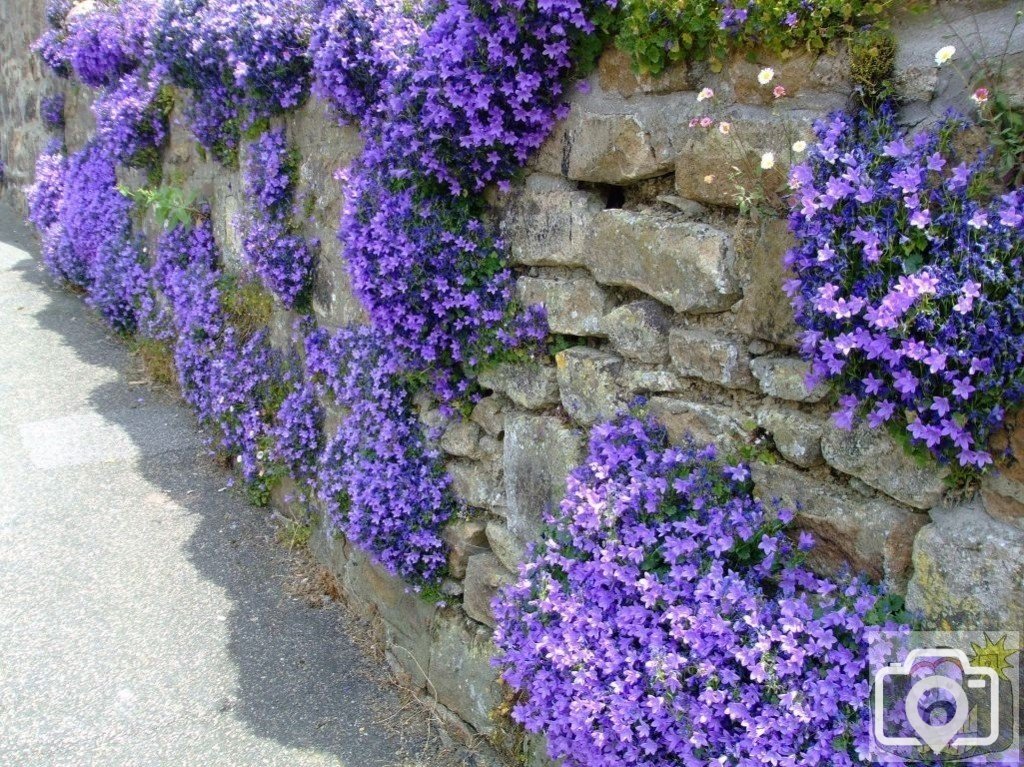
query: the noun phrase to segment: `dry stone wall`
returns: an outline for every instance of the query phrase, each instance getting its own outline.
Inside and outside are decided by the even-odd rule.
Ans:
[[[492,193],[494,223],[509,243],[521,302],[545,304],[552,330],[567,340],[552,364],[501,364],[484,372],[479,382],[488,393],[465,420],[449,421],[424,398],[420,412],[425,425],[444,430],[440,441],[455,488],[470,513],[449,526],[450,572],[440,604],[428,604],[342,539],[320,530],[312,543],[319,558],[335,572],[348,602],[375,621],[389,662],[404,684],[432,700],[442,716],[469,737],[481,735],[509,751],[532,747],[512,738],[501,715],[509,701],[490,664],[491,598],[513,575],[526,547],[541,534],[544,512],[560,502],[567,473],[583,458],[587,428],[643,398],[674,440],[690,435],[751,459],[758,493],[797,508],[796,525],[818,538],[810,563],[825,573],[849,566],[885,582],[933,621],[954,626],[1024,628],[1024,470],[1018,464],[986,479],[976,497],[948,499],[942,470],[918,464],[880,430],[839,431],[831,424],[826,392],[804,385],[806,366],[795,352],[796,327],[782,287],[789,236],[785,222],[769,215],[740,215],[735,189],[763,184],[770,197],[781,189],[794,140],[809,138],[811,121],[850,102],[849,57],[841,49],[829,56],[752,63],[739,58],[719,73],[677,65],[656,78],[634,77],[622,55],[610,50],[572,100],[572,109],[508,194]],[[358,131],[335,126],[315,99],[283,121],[299,154],[304,234],[322,243],[313,304],[318,321],[327,328],[360,321],[364,315],[351,290],[336,232],[342,194],[334,173],[359,154]],[[952,33],[985,36],[985,50],[1002,50],[994,34],[1010,30],[1011,7],[1002,5],[894,22],[901,40],[897,78],[910,123],[933,119],[964,96],[950,72],[935,67],[934,50]],[[216,234],[230,265],[242,265],[234,219],[243,203],[241,175],[202,157],[175,111],[163,176],[210,201]],[[53,89],[30,58],[14,56],[0,64],[8,192],[25,181],[43,135],[37,120],[39,95]],[[42,2],[3,5],[4,49],[22,51],[42,24]],[[81,146],[91,129],[88,91],[68,86],[66,139],[71,151]],[[720,117],[733,125],[730,136],[689,126],[702,109],[695,96],[704,85],[715,89]],[[758,67],[771,64],[788,95],[777,100],[755,81]],[[274,321],[277,343],[286,345],[294,316],[280,309]],[[1011,68],[1024,62],[1024,34],[1007,45]],[[1004,437],[1024,456],[1024,421]],[[773,150],[779,165],[762,175],[754,161]]]

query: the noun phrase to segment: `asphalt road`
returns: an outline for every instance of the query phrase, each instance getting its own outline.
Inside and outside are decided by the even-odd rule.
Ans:
[[[355,630],[339,607],[314,608],[282,588],[294,569],[294,559],[275,542],[267,511],[252,507],[226,485],[228,476],[207,459],[194,418],[177,400],[143,383],[124,345],[75,297],[53,285],[31,254],[36,245],[13,211],[0,207],[0,765],[16,767],[193,765],[242,767],[248,765],[379,767],[473,763],[471,756],[438,752],[419,713],[394,724],[400,701],[348,636]]]

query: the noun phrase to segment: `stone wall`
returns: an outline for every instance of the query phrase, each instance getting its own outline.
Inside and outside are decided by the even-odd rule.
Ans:
[[[32,44],[46,28],[45,8],[47,0],[0,0],[0,159],[5,165],[5,178],[0,183],[0,199],[21,208],[25,205],[20,189],[31,180],[36,157],[48,138],[39,115],[40,100],[57,91],[57,84],[46,73],[42,62],[30,50]]]
[[[778,192],[795,139],[808,136],[812,120],[850,102],[849,56],[841,49],[828,56],[752,63],[739,58],[719,73],[680,65],[656,78],[635,78],[621,55],[611,50],[572,100],[571,111],[509,194],[493,193],[494,223],[510,243],[521,301],[546,305],[552,330],[569,339],[553,364],[499,365],[479,380],[488,393],[465,421],[448,422],[424,399],[423,423],[444,429],[441,443],[455,487],[470,513],[448,527],[451,578],[443,584],[444,604],[428,605],[347,543],[320,530],[312,542],[317,556],[334,571],[351,606],[376,621],[390,663],[403,682],[433,701],[439,713],[470,737],[479,733],[511,752],[526,747],[509,733],[501,714],[509,702],[490,665],[491,597],[513,574],[527,544],[538,536],[544,511],[560,501],[568,471],[582,459],[587,428],[643,397],[675,440],[686,434],[752,458],[758,493],[798,507],[797,525],[818,537],[811,564],[825,573],[850,565],[888,584],[933,621],[961,627],[1024,629],[1024,472],[1018,465],[986,480],[977,498],[946,498],[943,471],[919,465],[880,431],[841,432],[832,426],[824,391],[807,389],[794,347],[795,329],[783,285],[782,256],[790,242],[785,222],[767,214],[741,215],[735,204],[736,185]],[[317,318],[326,328],[359,321],[364,315],[350,288],[335,234],[341,199],[334,172],[359,154],[358,132],[334,126],[315,100],[283,122],[302,157],[300,194],[310,201],[305,233],[323,243],[313,305]],[[987,8],[951,7],[949,19],[934,15],[895,21],[900,40],[898,82],[910,124],[933,119],[966,97],[954,71],[935,67],[934,51],[959,33],[958,48],[983,35],[987,51],[1000,52],[1013,9],[999,3]],[[242,264],[233,221],[242,204],[241,175],[200,157],[176,110],[163,176],[210,201],[218,239],[230,265]],[[42,83],[37,64],[13,56],[0,65],[6,159],[12,183],[23,183],[42,136],[35,116]],[[41,24],[41,4],[6,1],[2,42],[21,52]],[[89,92],[69,86],[67,142],[74,151],[90,133]],[[695,96],[703,85],[716,90],[716,116],[732,123],[731,135],[688,127],[702,109]],[[755,80],[759,66],[772,65],[788,96],[777,100]],[[286,344],[292,317],[281,310],[275,318],[277,343]],[[1022,63],[1024,33],[1009,44],[1011,70]],[[764,151],[774,151],[778,166],[763,175],[757,164]],[[1024,427],[1005,437],[1024,451]]]

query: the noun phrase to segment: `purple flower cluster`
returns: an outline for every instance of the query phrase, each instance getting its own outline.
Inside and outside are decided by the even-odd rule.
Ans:
[[[632,416],[593,428],[587,461],[572,473],[560,512],[549,517],[549,537],[532,549],[517,581],[496,598],[496,642],[505,680],[524,696],[512,713],[528,730],[546,735],[550,756],[571,767],[711,765],[792,765],[832,767],[860,764],[868,741],[868,623],[885,618],[881,595],[861,580],[832,582],[816,577],[799,565],[799,553],[783,531],[792,514],[784,509],[775,517],[752,496],[747,467],[718,465],[713,447],[669,447],[663,430]],[[800,549],[813,544],[804,536]]]
[[[219,430],[219,451],[234,457],[255,499],[265,502],[280,473],[275,462],[273,426],[281,397],[279,391],[286,386],[282,362],[270,347],[267,330],[259,331],[248,338],[242,337],[227,321],[221,303],[219,257],[209,220],[205,217],[189,230],[180,225],[164,232],[159,241],[150,284],[159,294],[152,304],[165,300],[173,329],[175,360],[181,390],[202,422]]]
[[[1017,190],[993,197],[987,190],[985,157],[970,160],[959,157],[953,146],[963,124],[951,119],[936,129],[909,135],[898,127],[892,108],[884,107],[877,116],[850,117],[839,113],[817,125],[818,142],[805,163],[792,169],[791,185],[795,188],[791,225],[798,243],[785,260],[798,277],[786,283],[802,332],[801,351],[811,363],[811,383],[828,379],[842,394],[835,422],[846,429],[863,418],[873,429],[889,425],[943,461],[978,470],[993,462],[987,439],[1003,422],[1006,409],[1024,399],[1024,351],[1018,341],[1024,331],[1024,241],[1020,238],[1024,216],[1024,194]]]
[[[241,221],[243,234],[243,255],[268,289],[278,297],[285,306],[291,308],[301,303],[310,287],[315,266],[315,255],[307,240],[293,230],[295,175],[295,158],[289,153],[284,129],[278,128],[263,133],[248,149],[243,180],[246,197],[246,207]]]
[[[63,93],[59,93],[54,95],[43,98],[40,103],[40,113],[44,126],[49,130],[58,132],[63,131],[65,124],[65,97]]]
[[[137,63],[126,43],[127,38],[119,14],[115,9],[98,5],[93,9],[81,12],[72,11],[67,18],[67,36],[64,42],[68,60],[74,73],[81,82],[92,87],[101,87],[113,84],[123,74],[131,70]]]
[[[163,144],[168,134],[166,110],[158,103],[161,86],[159,79],[135,73],[123,76],[94,101],[92,108],[96,121],[96,137],[110,156],[127,165],[146,165],[155,160],[154,152]]]
[[[388,570],[417,585],[438,580],[447,564],[441,530],[456,509],[438,451],[428,443],[411,401],[411,394],[399,375],[405,367],[371,327],[343,329],[332,336],[319,329],[307,337],[306,354],[308,369],[320,385],[347,413],[340,429],[328,443],[321,458],[316,488],[333,526],[370,553]]]
[[[298,375],[286,379],[291,389],[282,401],[271,428],[271,435],[273,439],[272,459],[286,467],[290,476],[304,488],[315,488],[318,461],[323,448],[322,442],[325,414],[312,383]]]
[[[299,106],[308,95],[310,83],[309,39],[312,32],[313,16],[310,0],[278,0],[271,9],[263,0],[165,0],[155,32],[155,59],[160,70],[167,73],[175,84],[191,90],[193,99],[189,111],[193,131],[200,143],[226,159],[237,149],[239,132],[261,118]]]

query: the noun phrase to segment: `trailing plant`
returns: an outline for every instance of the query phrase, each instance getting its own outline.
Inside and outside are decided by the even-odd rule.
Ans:
[[[966,123],[952,118],[934,129],[910,135],[897,124],[894,108],[885,104],[876,115],[834,115],[816,125],[818,142],[809,153],[808,162],[793,169],[790,184],[796,189],[790,223],[798,243],[785,260],[798,276],[785,285],[803,330],[801,348],[811,365],[810,383],[828,380],[841,395],[835,421],[845,429],[864,419],[873,429],[891,425],[940,461],[977,471],[992,463],[987,441],[1009,409],[1024,398],[1024,354],[1018,341],[1024,331],[1024,271],[1021,226],[1024,221],[1024,195],[1018,190],[1000,192],[987,155],[962,158],[955,147]]]
[[[803,568],[801,552],[813,543],[802,533],[797,548],[785,534],[792,511],[771,511],[753,497],[748,468],[717,464],[714,447],[669,446],[665,432],[647,419],[628,416],[593,428],[586,462],[569,475],[566,497],[558,510],[548,515],[546,537],[528,553],[517,582],[503,590],[495,602],[497,659],[506,682],[522,696],[512,709],[512,718],[546,738],[549,756],[571,767],[792,764],[838,767],[862,764],[870,741],[865,705],[870,689],[868,669],[869,622],[890,625],[892,618],[902,619],[898,605],[863,579],[824,580]]]

